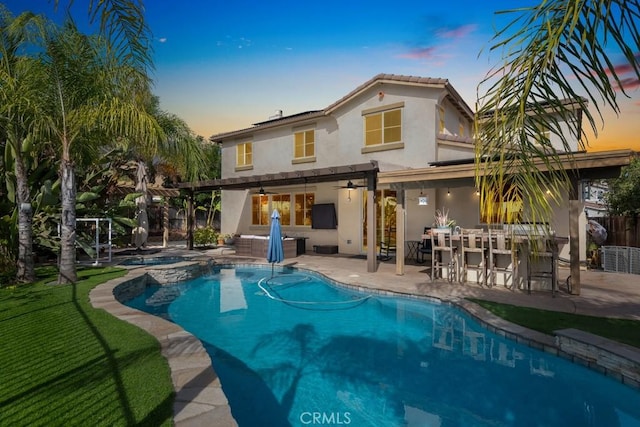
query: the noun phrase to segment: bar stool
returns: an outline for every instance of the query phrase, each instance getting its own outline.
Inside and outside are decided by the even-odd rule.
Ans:
[[[552,296],[555,296],[555,292],[557,276],[557,254],[558,250],[555,240],[555,232],[552,232],[548,235],[538,235],[529,237],[529,241],[527,265],[527,290],[530,295],[531,291],[531,283],[532,279],[550,279]],[[533,267],[534,262],[538,268]]]
[[[469,270],[473,271],[477,271],[477,283],[486,285],[487,280],[486,267],[487,267],[486,260],[487,254],[483,235],[484,231],[481,229],[461,229],[461,265],[462,269],[461,278],[461,282],[466,282],[468,279],[468,274]]]
[[[444,278],[444,270],[447,269],[447,278],[450,283],[458,280],[458,275],[457,248],[453,246],[452,235],[452,230],[449,228],[434,228],[431,230],[432,262],[431,277],[433,282],[436,278],[438,270],[440,273],[440,278]]]
[[[504,275],[504,286],[513,289],[516,284],[518,261],[518,249],[514,238],[506,230],[495,230],[489,229],[489,267],[489,286],[492,287],[496,284],[497,274],[501,271]],[[507,286],[507,276],[511,274],[511,286]]]

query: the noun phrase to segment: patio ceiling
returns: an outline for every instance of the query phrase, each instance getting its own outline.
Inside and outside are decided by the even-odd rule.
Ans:
[[[240,190],[272,186],[294,185],[324,182],[333,182],[341,180],[364,178],[370,175],[375,176],[378,172],[378,164],[375,160],[368,163],[328,167],[324,168],[301,170],[296,171],[247,176],[178,184],[176,188],[191,190],[197,192],[201,191],[224,190]]]
[[[401,189],[420,188],[433,188],[475,186],[475,165],[472,159],[460,161],[431,166],[426,168],[397,170],[378,173],[378,185],[389,185],[393,188]],[[568,171],[575,171],[579,180],[588,180],[614,178],[619,176],[621,167],[626,166],[637,153],[631,150],[617,150],[602,152],[580,152],[561,156],[563,167]],[[542,159],[537,159],[536,163],[540,171],[548,171],[549,169]],[[517,168],[517,162],[512,166]]]

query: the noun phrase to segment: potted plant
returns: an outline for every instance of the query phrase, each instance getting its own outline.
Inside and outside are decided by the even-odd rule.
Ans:
[[[224,237],[224,244],[228,245],[232,245],[235,241],[235,235],[231,234],[225,234]]]
[[[449,211],[444,208],[441,210],[437,209],[434,216],[435,221],[434,225],[438,228],[450,228],[455,226],[455,220],[449,218]]]

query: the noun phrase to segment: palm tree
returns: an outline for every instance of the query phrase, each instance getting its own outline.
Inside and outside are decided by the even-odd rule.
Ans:
[[[490,212],[497,206],[501,206],[514,195],[508,193],[516,190],[526,203],[532,222],[551,218],[552,205],[571,189],[571,178],[564,168],[559,154],[572,151],[572,140],[586,141],[581,116],[575,112],[581,110],[593,131],[597,135],[596,119],[586,106],[591,103],[602,121],[602,109],[607,106],[618,112],[617,93],[626,94],[625,85],[612,61],[613,55],[621,55],[626,63],[625,69],[635,74],[636,79],[640,78],[640,34],[638,30],[640,7],[637,0],[546,0],[537,5],[497,13],[508,14],[514,18],[495,35],[490,49],[502,51],[502,62],[489,73],[479,86],[479,105],[476,124],[477,140],[476,157],[477,185],[481,190],[481,208],[487,216],[500,218],[506,212]],[[551,172],[547,174],[540,173],[534,161],[542,158]],[[560,144],[552,146],[551,135]],[[551,189],[552,199],[545,194]]]
[[[162,131],[163,138],[150,144],[151,141],[142,141],[129,138],[116,141],[117,145],[126,151],[135,165],[132,169],[135,173],[130,176],[135,182],[136,192],[142,194],[136,199],[138,226],[134,231],[134,241],[137,249],[145,244],[147,231],[147,213],[148,189],[146,183],[155,177],[155,171],[162,170],[166,178],[174,179],[182,178],[191,181],[196,181],[205,177],[206,164],[202,141],[195,136],[184,120],[173,114],[161,110],[159,106],[159,98],[150,95],[145,103],[149,112],[157,122]],[[148,164],[154,165],[153,172],[149,169]]]
[[[16,279],[20,282],[30,282],[35,279],[34,260],[32,246],[32,206],[25,159],[34,143],[34,137],[31,132],[39,93],[38,81],[43,71],[38,62],[20,53],[35,41],[38,32],[33,29],[42,24],[39,18],[30,13],[24,13],[16,18],[0,3],[0,125],[9,148],[8,154],[13,165],[16,186],[15,203],[18,213],[18,255]]]
[[[38,131],[42,138],[57,143],[60,148],[60,170],[62,207],[61,214],[61,239],[59,283],[70,283],[76,281],[75,254],[75,213],[76,193],[73,149],[77,146],[90,146],[123,138],[149,142],[149,146],[154,146],[155,142],[163,138],[162,131],[153,117],[145,111],[144,106],[138,100],[140,94],[149,92],[149,80],[144,70],[136,69],[120,59],[107,38],[96,36],[85,36],[78,31],[73,22],[69,21],[61,28],[52,28],[46,35],[45,55],[41,56],[48,76],[43,85],[41,94],[43,113],[38,119]]]

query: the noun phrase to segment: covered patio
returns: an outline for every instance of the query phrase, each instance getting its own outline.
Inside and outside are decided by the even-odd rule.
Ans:
[[[405,273],[405,251],[407,236],[404,227],[407,221],[405,190],[415,189],[452,188],[464,187],[474,191],[476,169],[473,159],[434,163],[430,167],[419,169],[408,169],[382,172],[378,173],[378,185],[389,186],[397,191],[396,219],[397,235],[396,274],[401,275]],[[619,177],[621,167],[627,166],[635,155],[630,149],[601,152],[579,152],[561,156],[563,168],[568,171],[572,181],[572,188],[567,197],[569,208],[568,214],[569,226],[568,234],[569,242],[570,271],[573,294],[580,294],[580,241],[579,218],[584,209],[580,200],[579,187],[581,181]],[[540,171],[548,171],[547,165],[540,159],[536,162]]]

